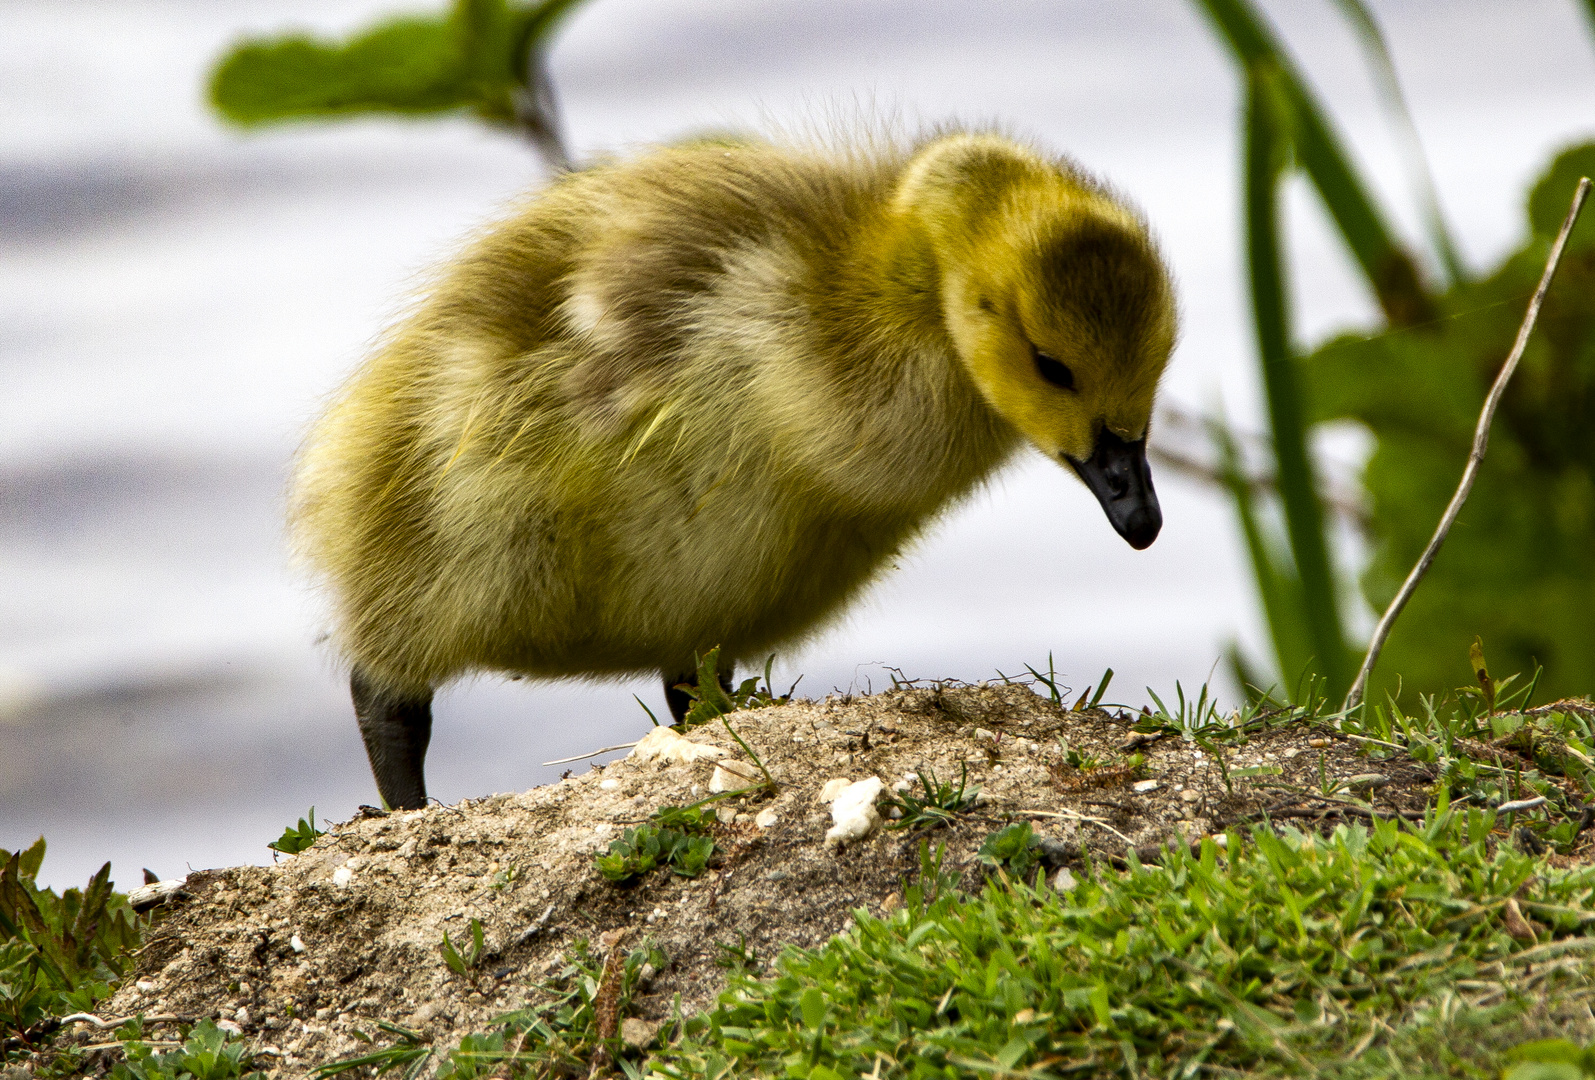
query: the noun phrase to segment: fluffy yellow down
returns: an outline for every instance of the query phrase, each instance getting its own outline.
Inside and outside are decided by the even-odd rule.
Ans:
[[[822,628],[931,520],[977,486],[1026,441],[1050,456],[1086,459],[1104,427],[1128,441],[1143,437],[1175,333],[1172,288],[1140,218],[1075,167],[998,135],[956,133],[903,150],[831,150],[753,142],[683,144],[567,175],[535,194],[442,271],[424,298],[347,383],[308,437],[297,465],[291,512],[295,545],[330,589],[338,648],[373,681],[397,693],[419,693],[472,670],[559,677],[691,672],[694,654],[720,644],[724,660],[757,660]],[[1063,389],[1037,374],[1037,352],[1068,365],[1074,387]]]

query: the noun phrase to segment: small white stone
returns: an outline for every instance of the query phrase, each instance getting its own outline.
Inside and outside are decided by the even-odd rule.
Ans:
[[[723,805],[715,810],[716,819],[723,824],[730,824],[734,822],[736,817],[736,810],[732,807]]]
[[[673,729],[665,725],[654,728],[635,745],[628,756],[636,758],[641,762],[660,761],[666,763],[689,763],[702,759],[715,759],[725,756],[729,751],[719,747],[686,739]]]
[[[1200,792],[1194,789],[1187,789],[1180,792],[1180,798],[1187,803],[1193,803],[1197,801],[1201,798]]]
[[[600,836],[606,835],[613,830],[613,824],[605,822],[594,825],[594,832]]]
[[[306,951],[306,946],[301,937],[297,934],[293,934],[290,939],[290,945],[295,953],[302,953]]]
[[[346,865],[335,870],[332,876],[332,880],[335,886],[342,888],[346,888],[351,884],[353,877],[353,871]]]
[[[826,781],[822,786],[818,798],[821,803],[832,803],[841,792],[848,788],[852,782],[849,778],[845,777],[836,777]]]
[[[773,808],[766,808],[758,813],[754,818],[754,824],[760,828],[767,829],[773,826],[779,820],[779,816]]]
[[[602,790],[614,790],[620,786],[620,781],[616,778],[605,778],[599,785]]]
[[[149,979],[141,979],[136,981],[135,988],[142,994],[153,994],[158,988],[157,983]]]
[[[1136,782],[1131,789],[1136,793],[1148,793],[1156,790],[1161,786],[1159,781],[1155,779],[1149,779]]]
[[[991,730],[977,726],[974,731],[974,737],[978,739],[991,740],[995,739],[995,735]]]
[[[879,777],[869,777],[849,785],[837,795],[832,803],[831,813],[834,824],[825,837],[826,846],[838,846],[866,837],[880,825],[881,817],[874,803],[884,786]]]
[[[228,1019],[221,1019],[215,1022],[215,1028],[236,1036],[242,1035],[242,1029],[239,1024],[232,1020]]]
[[[1211,838],[1212,842],[1218,847],[1222,849],[1227,848],[1227,834],[1214,834]]]
[[[1299,755],[1300,752],[1300,748],[1291,748],[1283,751],[1283,757],[1287,759],[1291,759]]]
[[[240,1007],[236,1012],[234,1017],[235,1022],[240,1025],[248,1025],[250,1022],[250,1015],[247,1007]]]
[[[1068,868],[1064,866],[1054,876],[1051,883],[1053,888],[1058,891],[1069,891],[1076,887],[1077,881]]]

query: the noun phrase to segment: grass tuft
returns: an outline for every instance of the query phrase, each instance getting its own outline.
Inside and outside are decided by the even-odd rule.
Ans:
[[[1069,891],[991,882],[977,897],[939,887],[933,901],[917,885],[889,918],[855,912],[855,928],[816,950],[787,950],[768,980],[734,974],[716,1009],[688,1023],[686,1036],[649,1063],[663,1077],[937,1077],[1127,1072],[1168,1077],[1243,1070],[1313,1072],[1350,1077],[1388,1073],[1420,1047],[1433,1048],[1470,1023],[1474,1042],[1445,1046],[1460,1068],[1500,1067],[1488,1035],[1514,1033],[1523,1014],[1550,1001],[1588,997],[1594,938],[1585,936],[1595,871],[1547,872],[1539,860],[1492,841],[1493,813],[1444,807],[1414,826],[1391,820],[1338,828],[1327,836],[1261,827],[1228,835],[1225,855],[1209,840],[1196,858],[1174,850],[1160,867],[1131,862],[1127,873],[1094,867]],[[1507,903],[1514,898],[1536,926],[1537,945],[1514,936]]]

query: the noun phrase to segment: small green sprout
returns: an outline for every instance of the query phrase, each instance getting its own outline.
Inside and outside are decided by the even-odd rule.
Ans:
[[[950,782],[940,782],[928,767],[916,775],[923,794],[915,795],[911,789],[887,798],[886,805],[901,811],[902,817],[890,825],[891,829],[922,828],[934,828],[951,823],[957,815],[969,812],[976,806],[980,792],[978,786],[971,791],[967,786],[967,763],[961,765],[960,782],[955,786]]]
[[[440,947],[446,965],[457,974],[464,976],[471,970],[478,966],[485,951],[485,939],[480,919],[472,918],[469,923],[470,948],[463,954],[451,939],[447,931],[444,931]]]
[[[309,812],[308,819],[301,817],[296,826],[286,828],[279,839],[268,844],[268,848],[282,854],[293,855],[310,848],[318,838],[326,833],[316,828],[313,805]]]

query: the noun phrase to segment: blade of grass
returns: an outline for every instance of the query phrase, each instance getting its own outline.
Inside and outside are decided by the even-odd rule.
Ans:
[[[1378,92],[1394,126],[1413,194],[1423,216],[1435,253],[1446,273],[1448,284],[1453,286],[1465,282],[1469,278],[1445,219],[1417,129],[1407,105],[1383,32],[1363,0],[1335,0],[1356,32],[1371,69]]]
[[[1265,534],[1258,518],[1256,494],[1241,465],[1240,455],[1229,426],[1221,417],[1208,420],[1208,431],[1217,453],[1219,478],[1230,493],[1252,566],[1253,575],[1264,610],[1280,678],[1288,682],[1292,675],[1303,670],[1311,659],[1311,648],[1305,635],[1304,606],[1299,579],[1287,555],[1279,549],[1277,542]],[[1242,680],[1242,684],[1257,683],[1255,678]]]
[[[1286,130],[1298,161],[1314,185],[1390,321],[1396,325],[1411,325],[1434,317],[1434,302],[1424,287],[1411,256],[1400,246],[1315,98],[1250,0],[1198,0],[1250,81],[1261,68],[1274,72],[1279,92],[1288,111]]]
[[[1278,193],[1288,148],[1282,115],[1284,90],[1277,70],[1264,65],[1249,71],[1244,144],[1244,174],[1247,250],[1254,318],[1278,475],[1278,486],[1296,571],[1300,580],[1307,635],[1318,669],[1337,696],[1349,684],[1348,659],[1312,458],[1308,452],[1305,410],[1291,351],[1286,276],[1280,249]]]

